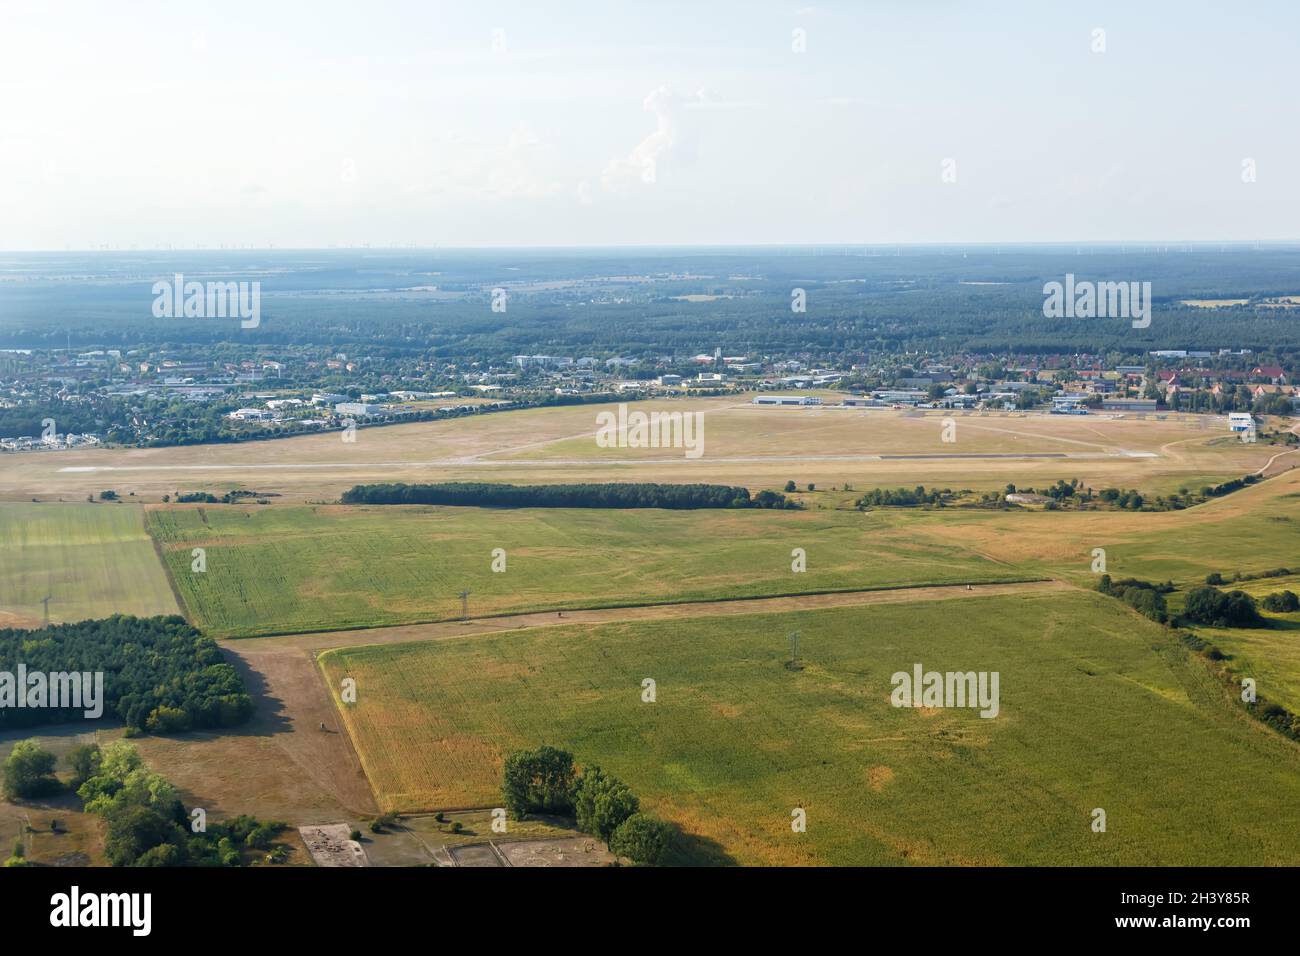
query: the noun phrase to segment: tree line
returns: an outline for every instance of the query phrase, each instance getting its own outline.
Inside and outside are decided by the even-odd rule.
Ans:
[[[516,751],[505,758],[503,792],[507,811],[516,820],[538,813],[573,816],[579,829],[606,842],[613,853],[642,864],[655,865],[663,860],[673,836],[673,828],[668,824],[641,811],[639,800],[623,782],[593,765],[576,772],[572,754],[548,745],[531,750]]]
[[[764,491],[753,497],[745,487],[705,484],[621,483],[550,484],[521,486],[502,483],[472,482],[448,482],[410,485],[403,483],[357,485],[342,494],[343,504],[406,504],[496,507],[709,509],[713,508],[788,507],[785,497],[777,492]]]

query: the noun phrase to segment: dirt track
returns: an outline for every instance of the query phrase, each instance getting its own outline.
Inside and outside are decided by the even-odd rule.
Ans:
[[[231,806],[264,807],[271,796],[279,817],[295,825],[328,822],[376,814],[374,798],[349,737],[343,730],[314,658],[318,651],[338,647],[447,639],[529,628],[646,620],[664,620],[936,600],[950,600],[1011,593],[1038,593],[1066,590],[1071,586],[1057,581],[1023,583],[943,586],[580,611],[530,613],[500,617],[362,630],[312,633],[221,642],[258,702],[257,716],[241,733],[223,738],[225,746],[210,751],[210,759],[225,771],[194,766],[194,770],[222,776]],[[274,765],[257,772],[239,772],[254,765],[253,756],[240,753],[246,743],[272,750],[260,753],[256,763]],[[267,772],[275,776],[274,794],[267,795]],[[284,797],[296,794],[297,799],[288,804]],[[187,747],[191,764],[196,755]]]

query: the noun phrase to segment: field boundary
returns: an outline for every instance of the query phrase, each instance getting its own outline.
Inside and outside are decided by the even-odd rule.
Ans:
[[[216,640],[233,642],[254,641],[266,638],[286,637],[354,631],[367,631],[426,625],[464,623],[541,614],[574,612],[722,604],[738,602],[831,595],[864,594],[937,588],[985,587],[1000,585],[1046,583],[1057,580],[1049,576],[1016,576],[995,580],[967,580],[883,585],[864,588],[834,588],[791,591],[766,594],[642,602],[617,602],[575,606],[523,609],[477,614],[469,618],[451,617],[432,618],[382,624],[352,624],[303,630],[282,630],[262,632],[255,634],[222,636]]]
[[[152,532],[147,508],[142,513],[142,523],[145,534],[149,537],[153,550],[162,570],[177,607],[177,613],[184,617],[191,626],[195,626],[186,603],[175,579],[169,563],[166,559],[161,540]]]

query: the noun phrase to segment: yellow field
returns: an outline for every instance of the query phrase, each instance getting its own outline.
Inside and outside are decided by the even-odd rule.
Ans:
[[[52,622],[72,622],[119,613],[142,615],[179,613],[165,574],[144,526],[142,507],[129,503],[64,503],[60,504],[0,503],[0,626],[40,626],[44,616],[43,598],[50,596],[49,615]]]

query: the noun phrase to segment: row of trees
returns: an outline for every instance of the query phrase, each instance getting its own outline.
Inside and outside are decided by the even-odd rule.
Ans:
[[[535,749],[513,752],[505,760],[503,791],[506,808],[513,818],[520,819],[536,813],[574,816],[579,829],[607,842],[612,852],[638,863],[653,865],[662,861],[673,835],[672,828],[666,823],[640,811],[639,800],[624,783],[596,766],[585,767],[578,775],[571,753],[549,746],[542,746]]]
[[[1168,623],[1167,603],[1164,594],[1172,592],[1175,588],[1171,582],[1162,585],[1131,578],[1112,581],[1110,575],[1104,573],[1099,580],[1097,588],[1100,592],[1122,600],[1131,607],[1158,623]]]
[[[889,489],[872,489],[861,496],[854,504],[859,509],[875,506],[900,506],[943,505],[946,499],[952,493],[933,489],[929,490],[919,485],[912,489],[903,488]]]
[[[1058,479],[1056,483],[1036,491],[1033,487],[1019,488],[1021,494],[1040,494],[1048,498],[1046,509],[1075,508],[1082,510],[1092,510],[1103,506],[1108,509],[1135,511],[1159,511],[1182,510],[1210,499],[1233,493],[1260,480],[1259,476],[1251,474],[1216,485],[1202,487],[1197,493],[1182,487],[1175,493],[1146,498],[1136,489],[1107,487],[1095,492],[1074,478],[1069,481]],[[1006,489],[1008,495],[1018,490],[1014,484],[1007,484]]]
[[[1300,611],[1300,597],[1290,590],[1284,590],[1266,595],[1261,601],[1261,605],[1265,610],[1276,613],[1288,613]]]
[[[563,484],[521,486],[502,483],[470,482],[450,482],[412,485],[401,483],[356,485],[341,496],[343,504],[409,504],[496,507],[703,509],[707,508],[786,507],[786,499],[777,492],[765,491],[752,498],[747,488],[709,484],[617,483]]]
[[[1050,499],[1047,505],[1048,511],[1063,508],[1076,508],[1082,510],[1092,510],[1103,506],[1108,509],[1134,511],[1160,511],[1181,510],[1209,499],[1234,492],[1258,479],[1254,476],[1247,476],[1215,486],[1204,486],[1198,494],[1183,487],[1177,492],[1146,499],[1137,489],[1107,487],[1095,492],[1075,479],[1068,481],[1059,478],[1055,484],[1036,491],[1032,488],[1020,488],[1020,492],[1026,494],[1040,494]],[[1016,491],[1015,485],[1007,485],[1008,494]]]
[[[109,618],[49,626],[38,630],[0,629],[0,671],[14,673],[21,662],[29,673],[103,673],[103,714],[119,716],[133,732],[177,732],[194,728],[228,727],[243,723],[253,712],[253,703],[235,669],[225,662],[217,645],[177,615],[146,618],[116,615]],[[86,705],[80,708],[28,707],[0,707],[0,730],[85,719]],[[17,687],[17,693],[26,693],[27,688]]]
[[[1229,578],[1233,582],[1240,582],[1290,576],[1293,570],[1284,566],[1255,572],[1248,572],[1244,573],[1238,570]],[[1229,579],[1219,572],[1213,572],[1205,577],[1205,583],[1209,585],[1218,586],[1228,583]]]

